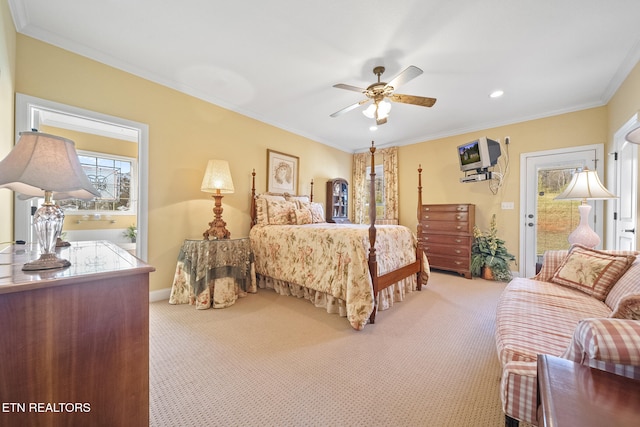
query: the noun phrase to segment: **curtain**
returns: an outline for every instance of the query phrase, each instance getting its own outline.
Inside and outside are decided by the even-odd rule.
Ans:
[[[370,152],[365,152],[363,153],[357,153],[353,155],[353,201],[354,223],[360,224],[364,223],[366,198],[368,193],[366,182],[366,168],[370,161]]]
[[[385,213],[384,218],[379,218],[386,220],[398,220],[398,190],[397,147],[391,147],[375,151],[377,156],[382,156],[384,175]],[[353,200],[354,222],[360,224],[365,223],[366,207],[366,201],[369,191],[367,184],[366,168],[370,165],[370,152],[358,153],[353,155]]]
[[[397,147],[390,147],[379,151],[382,156],[384,176],[384,180],[385,212],[384,219],[389,220],[394,220],[398,219],[398,188]]]

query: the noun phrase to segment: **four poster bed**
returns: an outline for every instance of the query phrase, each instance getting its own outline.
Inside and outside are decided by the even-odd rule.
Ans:
[[[317,307],[323,307],[330,313],[337,313],[347,318],[354,329],[361,330],[367,322],[374,323],[377,310],[387,309],[396,301],[402,301],[406,293],[421,289],[428,279],[429,271],[427,260],[419,246],[416,236],[409,228],[397,225],[376,225],[375,204],[370,204],[369,213],[371,225],[325,223],[323,205],[313,202],[313,180],[310,197],[268,193],[255,195],[255,170],[252,175],[251,231],[249,235],[254,256],[259,288],[271,288],[283,295],[291,295],[310,300]],[[371,146],[371,200],[375,200],[375,148]],[[418,209],[421,205],[421,177],[419,173]]]

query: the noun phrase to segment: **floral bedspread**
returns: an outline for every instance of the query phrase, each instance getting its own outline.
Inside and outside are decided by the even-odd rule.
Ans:
[[[347,319],[355,329],[359,330],[363,328],[374,308],[372,281],[368,270],[369,240],[369,225],[320,223],[303,225],[274,225],[254,226],[249,234],[254,255],[256,273],[262,275],[325,293],[345,301]],[[379,276],[415,261],[416,238],[409,228],[403,226],[387,225],[378,225],[376,229],[376,248]]]

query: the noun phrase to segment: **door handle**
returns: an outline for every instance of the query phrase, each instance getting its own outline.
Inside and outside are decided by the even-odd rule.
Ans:
[[[535,224],[531,222],[527,224],[529,227],[533,227],[534,225]]]
[[[633,229],[626,229],[622,231],[624,232],[635,233],[635,228],[631,228]]]

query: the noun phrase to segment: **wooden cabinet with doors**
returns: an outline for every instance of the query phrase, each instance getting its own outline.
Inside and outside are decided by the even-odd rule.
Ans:
[[[456,272],[469,279],[471,278],[471,246],[473,242],[473,227],[475,223],[475,204],[432,204],[421,206],[420,215],[420,233],[419,238],[421,246],[427,256],[431,268]]]
[[[348,182],[344,179],[336,178],[331,180],[327,181],[326,196],[326,221],[333,223],[350,223],[348,216]]]

